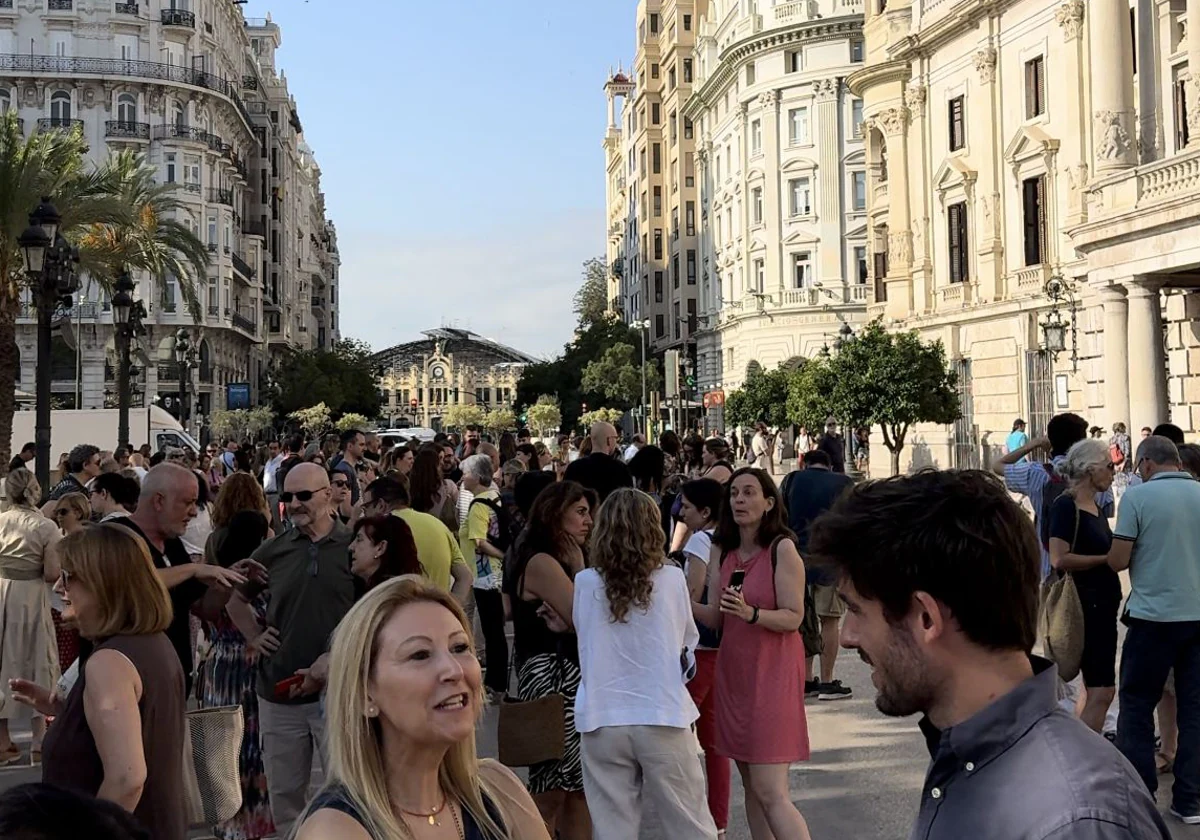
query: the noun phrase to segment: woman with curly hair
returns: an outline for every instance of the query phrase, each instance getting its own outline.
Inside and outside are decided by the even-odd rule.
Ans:
[[[215,501],[210,507],[210,520],[214,531],[228,526],[236,514],[242,511],[258,511],[270,522],[271,516],[265,495],[260,484],[251,474],[235,472],[225,479]]]
[[[700,715],[685,686],[695,667],[694,651],[699,641],[686,580],[679,566],[666,564],[658,504],[644,492],[627,488],[616,490],[601,506],[590,542],[591,567],[576,574],[572,617],[578,638],[582,678],[575,704],[575,726],[580,733],[584,788],[590,812],[603,817],[594,821],[593,836],[599,840],[622,840],[639,836],[642,801],[651,801],[669,837],[712,840],[718,835],[705,799],[705,784],[696,738],[690,727]]]

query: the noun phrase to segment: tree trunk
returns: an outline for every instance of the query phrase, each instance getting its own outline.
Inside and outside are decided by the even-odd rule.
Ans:
[[[900,458],[901,450],[900,448],[890,449],[891,471],[891,475],[894,476],[898,475],[900,471]]]
[[[19,361],[15,336],[15,316],[19,302],[12,300],[0,301],[0,472],[6,472],[8,464],[12,456],[11,449],[12,424],[15,407],[15,392]]]

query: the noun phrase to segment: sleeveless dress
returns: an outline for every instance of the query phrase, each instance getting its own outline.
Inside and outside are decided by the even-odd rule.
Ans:
[[[313,800],[309,810],[310,814],[323,809],[335,810],[348,816],[366,828],[365,820],[344,789],[335,784],[321,791]],[[472,816],[464,809],[460,809],[462,827],[465,840],[488,840]],[[483,801],[489,815],[499,826],[503,827],[504,823],[498,810],[492,801],[484,794]],[[383,840],[383,838],[376,838],[372,834],[373,840]]]
[[[716,748],[719,753],[737,761],[753,764],[782,764],[809,759],[809,743],[804,705],[804,649],[799,632],[778,633],[724,614],[717,663],[716,686]],[[770,547],[764,547],[743,564],[735,550],[726,556],[720,569],[722,590],[727,587],[735,567],[746,571],[742,592],[746,602],[763,610],[777,609]]]
[[[141,678],[143,690],[138,706],[146,768],[146,779],[142,794],[133,814],[154,840],[184,840],[187,833],[182,767],[186,709],[183,671],[178,654],[164,633],[135,636],[115,636],[96,644],[95,651],[107,649],[118,651],[132,663]],[[43,748],[43,782],[74,790],[85,795],[95,796],[104,778],[104,769],[85,715],[86,657],[81,663],[78,679],[65,701],[62,712],[48,729]]]

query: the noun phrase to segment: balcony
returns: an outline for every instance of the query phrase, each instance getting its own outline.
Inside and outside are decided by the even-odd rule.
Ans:
[[[963,307],[972,301],[972,288],[968,283],[950,283],[952,284],[942,287],[939,291],[941,304],[943,308]]]
[[[325,297],[315,295],[311,297],[311,310],[315,311],[325,311]]]
[[[232,261],[235,272],[239,274],[248,281],[251,281],[255,275],[254,269],[239,255],[237,251],[232,251],[231,254]]]
[[[250,75],[245,75],[242,79],[242,90],[259,90],[259,83],[257,77]]]
[[[215,304],[209,304],[207,307],[207,313],[210,318],[215,318],[219,316],[219,306]]]
[[[270,296],[268,296],[263,298],[262,304],[264,312],[269,313],[273,312],[278,313],[282,311],[278,299]]]
[[[105,122],[105,136],[109,139],[150,141],[151,126],[147,123],[116,120],[110,120]]]
[[[232,190],[223,188],[209,187],[207,195],[207,199],[209,203],[222,204],[232,207],[233,203],[233,197]]]
[[[1041,264],[1020,269],[1011,275],[1009,284],[1010,294],[1041,294],[1049,277],[1049,267]]]
[[[210,254],[214,254],[218,253],[219,247],[217,243],[213,242],[209,242],[206,246],[207,250]]]
[[[13,0],[0,0],[0,9],[14,9],[14,4]]]
[[[166,362],[157,364],[157,377],[159,382],[167,381],[172,382],[179,382],[180,366],[174,362]]]
[[[256,322],[253,317],[253,310],[245,309],[233,313],[231,317],[231,321],[234,327],[243,331],[249,334],[254,338],[257,334],[257,327]]]
[[[71,11],[74,9],[73,0],[47,0],[47,11]]]
[[[68,133],[74,130],[83,131],[84,121],[77,119],[68,119],[53,117],[48,118],[39,118],[37,124],[39,133],[45,133],[51,131],[60,131]]]
[[[139,15],[139,3],[123,3],[119,2],[115,3],[114,10],[115,14],[122,14],[135,16]]]
[[[161,13],[161,21],[164,26],[181,27],[192,29],[196,28],[196,19],[194,13],[185,10],[177,9],[163,9]]]
[[[266,239],[264,222],[259,221],[244,221],[242,228],[242,233],[247,236],[252,236]]]
[[[175,123],[169,123],[153,127],[153,140],[175,140],[207,144],[209,134],[202,129]]]
[[[199,195],[203,192],[200,183],[185,182],[168,182],[173,184],[175,188],[194,195]]]

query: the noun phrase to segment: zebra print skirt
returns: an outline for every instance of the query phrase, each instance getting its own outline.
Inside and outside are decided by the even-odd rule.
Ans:
[[[537,654],[524,661],[517,669],[517,698],[525,701],[534,700],[555,693],[564,695],[564,756],[562,760],[546,762],[530,767],[528,789],[531,795],[556,791],[576,792],[584,790],[580,749],[580,737],[575,728],[575,702],[582,675],[577,664],[566,658],[551,654]]]

